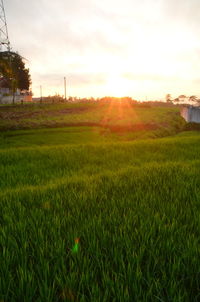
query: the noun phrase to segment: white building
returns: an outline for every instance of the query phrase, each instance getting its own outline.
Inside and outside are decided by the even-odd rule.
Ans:
[[[185,121],[189,122],[200,123],[200,107],[190,106],[184,106],[181,110],[181,115],[185,120]]]
[[[13,94],[10,88],[7,88],[6,85],[8,86],[7,81],[5,78],[0,78],[0,104],[9,104],[13,103]],[[26,102],[31,102],[32,100],[32,93],[27,91],[20,91],[20,89],[17,89],[14,95],[14,101],[15,103]]]

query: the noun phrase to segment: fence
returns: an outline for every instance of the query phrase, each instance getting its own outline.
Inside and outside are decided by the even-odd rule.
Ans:
[[[32,102],[32,96],[30,95],[15,95],[14,101],[15,103],[28,102]],[[0,96],[0,104],[12,104],[13,102],[13,96],[9,95],[10,96]]]

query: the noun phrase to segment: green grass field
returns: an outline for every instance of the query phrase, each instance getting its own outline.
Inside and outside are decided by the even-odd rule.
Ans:
[[[200,133],[196,131],[180,132],[185,123],[177,114],[177,108],[136,108],[138,120],[144,123],[163,123],[161,128],[152,129],[118,130],[100,125],[91,127],[87,125],[48,129],[37,125],[36,129],[11,131],[10,125],[15,123],[15,118],[8,120],[9,126],[0,135],[0,252],[0,302],[27,301],[37,302],[76,301],[83,302],[134,301],[200,301]],[[78,251],[73,253],[75,238],[80,238]],[[23,129],[25,121],[17,120],[17,129]],[[113,123],[116,112],[111,115],[109,123]],[[170,110],[174,111],[174,119],[170,121]],[[120,124],[129,125],[129,118],[125,122],[123,118]],[[79,119],[85,119],[85,113],[81,117],[81,113]],[[6,124],[2,117],[1,125]]]
[[[129,102],[120,103],[112,102],[95,102],[59,104],[30,104],[22,106],[20,105],[12,106],[0,106],[0,130],[9,130],[41,128],[51,127],[76,126],[94,126],[114,130],[135,128],[138,129],[151,130],[167,128],[179,129],[183,124],[179,114],[180,109],[176,106],[169,106],[165,107],[161,106],[155,106],[140,104],[133,104]]]

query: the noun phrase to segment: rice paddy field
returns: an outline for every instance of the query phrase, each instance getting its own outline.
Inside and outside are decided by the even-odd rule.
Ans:
[[[103,105],[97,112],[98,106],[86,112],[71,111],[66,114],[60,114],[65,121],[44,112],[50,110],[48,106],[41,109],[35,105],[28,107],[1,107],[0,158],[0,302],[26,301],[37,302],[76,301],[83,302],[112,302],[157,301],[170,302],[200,301],[200,131],[185,131],[185,123],[180,116],[178,107],[147,107],[127,108],[118,106]],[[78,104],[70,105],[64,110],[71,108],[80,108]],[[24,113],[32,113],[27,121]],[[61,110],[57,104],[51,110]],[[72,120],[74,114],[78,120]],[[52,126],[50,120],[55,119]]]

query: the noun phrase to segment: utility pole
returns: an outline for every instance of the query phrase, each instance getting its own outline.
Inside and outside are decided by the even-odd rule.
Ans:
[[[40,84],[40,103],[42,103],[42,86]]]
[[[64,90],[65,100],[66,102],[66,77],[64,77]]]

